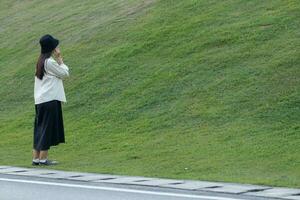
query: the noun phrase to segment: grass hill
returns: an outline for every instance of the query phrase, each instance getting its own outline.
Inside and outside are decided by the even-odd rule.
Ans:
[[[107,173],[188,179],[211,180],[300,187],[300,96],[300,55],[300,3],[296,0],[249,1],[235,0],[108,0],[70,1],[66,0],[44,1],[34,0],[30,1],[0,0],[0,165],[30,166],[34,112],[33,89],[35,64],[40,52],[38,41],[43,34],[49,33],[60,39],[64,59],[71,69],[71,77],[64,82],[68,103],[63,106],[67,143],[51,150],[51,157],[62,162],[56,168],[61,169]]]

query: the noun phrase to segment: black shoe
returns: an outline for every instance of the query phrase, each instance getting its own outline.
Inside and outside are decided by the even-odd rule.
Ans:
[[[36,162],[32,161],[32,165],[34,166],[38,166],[39,164],[39,162]]]
[[[59,163],[56,161],[46,160],[45,162],[41,162],[40,160],[39,165],[46,166],[56,165]]]

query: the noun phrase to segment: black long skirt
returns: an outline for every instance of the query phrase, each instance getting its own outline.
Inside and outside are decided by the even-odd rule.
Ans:
[[[34,129],[33,148],[38,151],[42,151],[49,150],[51,146],[55,146],[60,143],[64,143],[65,141],[63,121],[61,102],[56,100],[51,101],[35,105],[35,110],[36,114],[34,124]]]

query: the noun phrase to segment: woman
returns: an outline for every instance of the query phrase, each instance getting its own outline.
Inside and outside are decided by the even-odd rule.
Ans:
[[[58,47],[59,41],[50,35],[45,35],[40,39],[41,53],[36,64],[35,81],[34,89],[35,109],[35,114],[33,146],[33,158],[32,165],[52,165],[57,164],[57,162],[48,160],[48,151],[51,147],[65,142],[63,120],[62,113],[61,102],[66,102],[66,99],[62,80],[69,75],[69,69],[64,63],[60,51]]]

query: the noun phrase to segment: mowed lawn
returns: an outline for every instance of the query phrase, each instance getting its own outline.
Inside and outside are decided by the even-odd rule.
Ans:
[[[50,158],[58,160],[61,164],[53,168],[58,169],[129,175],[234,182],[296,187],[300,187],[300,6],[297,0],[272,0],[268,1],[254,0],[249,1],[237,0],[89,0],[22,1],[0,0],[0,165],[9,165],[30,167],[31,157],[34,111],[33,90],[35,63],[40,51],[38,41],[43,34],[49,33],[60,39],[64,59],[71,69],[71,77],[64,82],[68,103],[63,106],[66,137],[66,143],[51,149]]]

